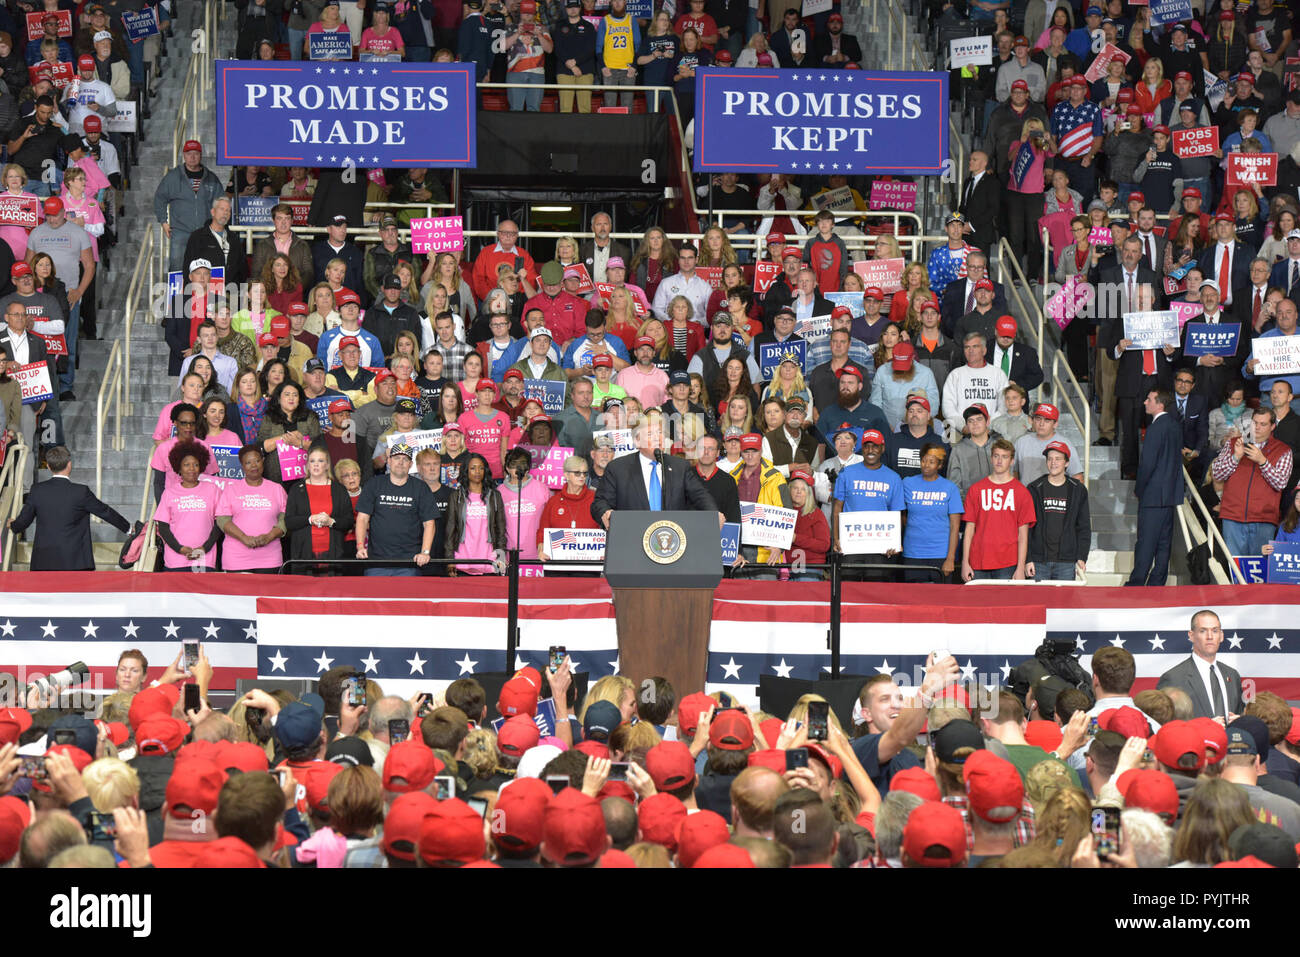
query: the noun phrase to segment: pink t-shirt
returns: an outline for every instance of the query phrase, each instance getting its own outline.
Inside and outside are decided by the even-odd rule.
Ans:
[[[221,493],[217,486],[211,482],[201,481],[192,489],[183,488],[178,479],[175,484],[165,489],[155,513],[155,519],[169,524],[172,534],[181,545],[189,547],[201,546],[212,532],[218,503]],[[164,561],[167,568],[189,568],[193,561],[183,556],[164,545]],[[215,546],[205,553],[203,564],[208,569],[215,568]]]
[[[668,378],[665,372],[653,366],[648,374],[641,373],[637,364],[621,369],[614,381],[631,396],[639,400],[644,410],[662,405],[666,399],[666,392],[668,385]]]
[[[152,436],[155,441],[162,441],[174,435],[174,425],[170,419],[171,410],[182,400],[175,400],[165,405],[161,410],[156,427]]]
[[[498,486],[504,502],[507,528],[507,548],[515,548],[517,523],[521,543],[520,548],[521,559],[537,559],[537,532],[543,509],[550,497],[550,490],[540,481],[534,478],[526,482],[518,492],[505,484]]]
[[[494,478],[499,479],[503,476],[503,464],[501,460],[501,439],[503,435],[508,435],[511,427],[510,420],[505,413],[495,410],[491,418],[485,423],[475,411],[471,410],[463,413],[457,420],[464,432],[467,451],[481,454],[487,461]]]
[[[177,443],[178,439],[174,436],[165,440],[155,449],[151,462],[151,467],[163,472],[165,476],[165,488],[169,489],[180,484],[180,478],[171,468],[168,459],[170,451]],[[207,467],[203,470],[203,474],[210,475],[215,475],[218,470],[215,456],[210,455]]]
[[[360,44],[360,50],[380,54],[395,52],[404,52],[404,44],[400,32],[395,28],[390,26],[386,33],[382,36],[378,35],[373,28],[368,28],[363,31]]]
[[[215,446],[240,448],[243,444],[235,433],[227,429],[223,429],[216,433],[211,433],[207,436],[199,441],[211,450]]]
[[[463,540],[453,556],[458,559],[490,559],[492,552],[489,533],[488,507],[482,495],[468,492],[467,497]],[[488,563],[478,565],[456,565],[459,572],[476,575],[491,574],[492,568]]]
[[[230,516],[234,524],[248,536],[265,534],[275,527],[278,517],[284,513],[287,499],[285,491],[280,484],[264,478],[258,486],[252,487],[243,480],[232,480],[227,483],[217,509],[218,514]],[[259,548],[249,548],[227,534],[223,546],[223,569],[231,571],[258,568],[278,567],[283,561],[282,545],[278,538]]]

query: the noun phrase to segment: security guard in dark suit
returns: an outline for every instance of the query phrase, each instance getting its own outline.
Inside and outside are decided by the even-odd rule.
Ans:
[[[37,527],[30,565],[31,571],[93,571],[95,567],[90,532],[90,518],[93,514],[125,533],[129,532],[130,524],[121,514],[98,499],[87,486],[70,481],[71,455],[65,446],[55,446],[46,453],[46,462],[53,475],[51,479],[33,486],[18,516],[10,521],[9,526],[16,533],[22,533],[35,519]]]

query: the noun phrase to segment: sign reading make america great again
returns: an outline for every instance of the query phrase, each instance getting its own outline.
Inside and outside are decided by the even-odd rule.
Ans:
[[[473,168],[476,164],[476,103],[473,64],[216,61],[217,165],[297,165],[332,168],[452,167]]]
[[[693,169],[699,172],[796,172],[819,175],[878,173],[909,174],[942,174],[948,161],[948,73],[706,68],[697,70]]]

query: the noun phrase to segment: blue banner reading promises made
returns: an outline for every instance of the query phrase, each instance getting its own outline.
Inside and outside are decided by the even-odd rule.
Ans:
[[[473,65],[454,63],[341,63],[216,61],[217,165],[300,165],[331,168],[430,167],[473,168],[476,164],[476,106]]]
[[[942,173],[948,161],[948,73],[702,68],[696,72],[696,96],[694,170],[703,171],[801,172],[822,175],[875,173],[932,174]]]

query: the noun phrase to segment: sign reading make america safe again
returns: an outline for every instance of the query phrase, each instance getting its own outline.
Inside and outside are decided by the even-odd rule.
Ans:
[[[444,167],[473,168],[476,164],[476,99],[472,64],[395,63],[218,61],[216,65],[217,165],[273,165],[341,168]]]
[[[703,68],[697,71],[693,169],[699,172],[797,172],[820,175],[879,173],[910,174],[942,174],[948,161],[948,72],[872,72],[856,70]]]

